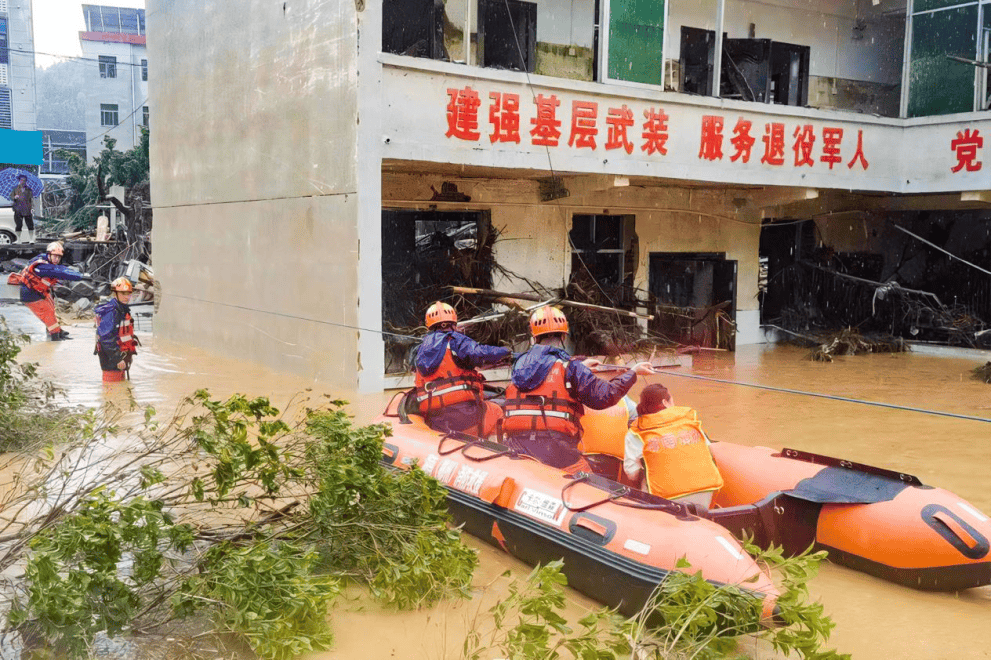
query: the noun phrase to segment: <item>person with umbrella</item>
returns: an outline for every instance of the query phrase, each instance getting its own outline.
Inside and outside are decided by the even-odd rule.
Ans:
[[[82,273],[74,269],[60,265],[64,252],[62,244],[58,242],[52,242],[47,247],[46,253],[34,257],[20,273],[12,273],[8,280],[10,285],[20,284],[20,300],[27,307],[46,325],[49,340],[54,341],[69,339],[69,333],[62,329],[56,317],[54,303],[50,294],[51,288],[59,280],[77,281],[92,279],[89,274]]]
[[[10,198],[13,203],[13,208],[15,224],[15,230],[19,237],[21,237],[22,222],[26,225],[28,232],[28,240],[21,238],[21,242],[34,242],[33,210],[33,192],[28,183],[27,174],[21,173],[17,176],[18,182],[13,190]]]

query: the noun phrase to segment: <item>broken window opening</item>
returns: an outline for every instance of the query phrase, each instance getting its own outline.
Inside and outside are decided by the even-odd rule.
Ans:
[[[725,253],[649,253],[649,291],[656,300],[655,319],[649,323],[649,329],[681,344],[735,350],[735,297],[737,273],[737,261],[725,259]]]
[[[402,335],[421,335],[425,310],[436,300],[444,300],[454,305],[462,317],[465,311],[453,297],[449,286],[488,288],[492,287],[493,245],[496,237],[487,211],[444,212],[440,211],[382,210],[382,310],[383,330]],[[410,370],[411,352],[418,342],[400,337],[385,335],[385,373],[400,374]]]
[[[585,295],[602,300],[603,304],[632,310],[636,305],[636,294],[634,288],[635,271],[638,258],[638,239],[635,232],[635,215],[591,215],[577,214],[572,217],[572,228],[569,234],[572,256],[571,273],[568,286],[580,288]]]

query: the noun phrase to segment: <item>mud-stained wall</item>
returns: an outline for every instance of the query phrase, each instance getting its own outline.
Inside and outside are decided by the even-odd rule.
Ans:
[[[537,203],[538,184],[531,180],[478,180],[456,179],[459,191],[471,196],[471,205],[456,208],[489,209],[493,226],[502,233],[495,247],[496,262],[511,272],[551,288],[565,286],[572,266],[568,235],[573,214],[633,214],[640,248],[634,284],[645,291],[648,287],[650,252],[724,252],[728,260],[738,261],[737,300],[738,344],[760,342],[757,295],[759,236],[759,217],[756,210],[762,202],[763,190],[695,188],[667,186],[601,188],[603,179],[582,177],[563,179],[573,196],[550,203]],[[431,186],[439,190],[442,182],[453,178],[437,175],[387,174],[383,179],[383,203],[391,207],[430,208]],[[501,291],[529,290],[525,281],[497,278],[493,285]],[[441,210],[456,210],[453,205],[441,205]]]
[[[357,201],[356,197],[357,21],[354,1],[295,0],[287,3],[243,0],[234,7],[189,0],[148,0],[149,57],[158,73],[149,81],[155,128],[151,135],[151,172],[156,219],[153,237],[156,273],[164,291],[155,331],[163,336],[351,389],[356,384],[357,332],[342,326],[357,326]]]

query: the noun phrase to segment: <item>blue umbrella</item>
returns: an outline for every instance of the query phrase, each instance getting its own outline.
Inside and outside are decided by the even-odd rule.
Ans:
[[[34,196],[38,196],[44,191],[44,182],[36,176],[26,171],[13,167],[0,170],[0,195],[9,199],[14,189],[18,184],[18,178],[22,175],[27,177],[27,186],[31,189]]]

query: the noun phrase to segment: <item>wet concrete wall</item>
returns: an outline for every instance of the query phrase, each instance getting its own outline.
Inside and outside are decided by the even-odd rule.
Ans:
[[[349,388],[356,382],[357,332],[344,326],[357,326],[357,14],[354,2],[244,0],[234,5],[182,0],[148,0],[149,59],[156,64],[149,91],[156,124],[151,136],[151,171],[156,219],[153,237],[156,273],[164,293],[155,329],[161,336]]]

